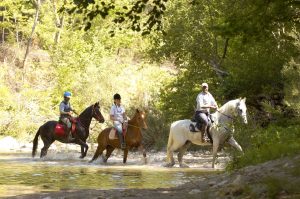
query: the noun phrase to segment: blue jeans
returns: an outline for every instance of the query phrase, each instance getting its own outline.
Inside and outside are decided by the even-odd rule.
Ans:
[[[205,113],[200,111],[196,111],[195,116],[195,118],[197,122],[197,128],[201,130],[203,130],[203,132],[206,132],[207,127],[211,124],[210,123],[208,116],[208,113]]]
[[[122,132],[122,123],[118,121],[114,121],[113,124],[119,134],[123,135]]]

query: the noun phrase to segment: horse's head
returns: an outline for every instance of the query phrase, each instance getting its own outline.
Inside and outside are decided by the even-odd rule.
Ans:
[[[94,118],[101,123],[105,123],[103,122],[105,121],[103,116],[100,110],[100,107],[99,102],[96,102],[92,107],[92,117]]]
[[[136,122],[138,126],[144,129],[147,129],[148,128],[146,123],[145,121],[146,113],[143,111],[139,111],[141,110],[136,109],[136,112],[133,118]]]
[[[241,116],[243,120],[244,123],[247,124],[247,109],[246,105],[245,101],[246,103],[246,98],[240,98],[237,103],[236,106],[236,111],[237,115]]]

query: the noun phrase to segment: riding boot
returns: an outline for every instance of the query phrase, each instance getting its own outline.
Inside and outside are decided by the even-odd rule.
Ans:
[[[126,148],[126,144],[124,138],[122,134],[118,133],[118,135],[120,143],[121,149],[125,149]]]
[[[75,138],[72,137],[72,134],[71,129],[68,129],[68,142],[70,143],[75,141]]]
[[[208,127],[207,130],[207,135],[210,143],[213,143],[212,136],[211,138],[210,129],[209,131],[210,127]]]
[[[209,139],[207,136],[207,126],[203,125],[201,129],[202,137],[202,142],[204,143],[208,141]]]

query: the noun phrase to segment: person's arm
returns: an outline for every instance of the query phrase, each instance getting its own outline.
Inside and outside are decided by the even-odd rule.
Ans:
[[[210,108],[218,109],[218,106],[213,96],[211,95],[210,94],[211,98],[211,103],[212,101],[211,106]]]
[[[112,105],[110,112],[110,120],[115,121],[114,114],[114,110]]]
[[[64,105],[65,104],[61,103],[59,109],[60,110],[60,114],[64,114],[71,115],[71,113],[69,112],[65,112],[64,109]]]
[[[79,114],[72,108],[72,107],[70,103],[69,102],[70,109],[71,111],[77,115]]]
[[[124,111],[123,116],[124,121],[127,121],[128,119],[125,112]]]
[[[116,118],[115,118],[114,114],[114,110],[113,105],[110,112],[110,120],[115,121],[120,121]]]

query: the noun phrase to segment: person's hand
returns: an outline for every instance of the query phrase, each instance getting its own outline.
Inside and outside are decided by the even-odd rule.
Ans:
[[[68,115],[71,116],[72,116],[71,112],[68,112]]]

